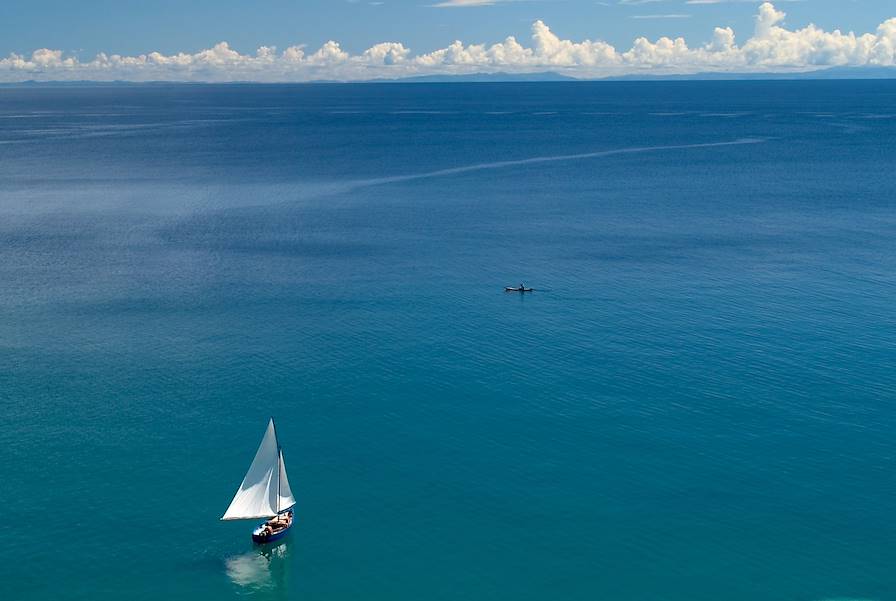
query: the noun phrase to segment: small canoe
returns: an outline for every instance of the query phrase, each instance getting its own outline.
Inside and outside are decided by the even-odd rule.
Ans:
[[[505,292],[533,292],[534,290],[533,288],[519,287],[505,287]]]

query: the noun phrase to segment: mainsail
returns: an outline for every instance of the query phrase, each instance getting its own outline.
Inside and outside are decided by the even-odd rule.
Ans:
[[[272,517],[294,505],[295,501],[288,482],[282,451],[279,446],[273,419],[271,419],[252,463],[230,505],[221,520],[253,519]]]

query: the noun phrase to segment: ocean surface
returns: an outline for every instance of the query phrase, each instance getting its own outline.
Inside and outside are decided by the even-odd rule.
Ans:
[[[376,600],[751,601],[896,600],[896,81],[717,82],[319,85],[176,85],[0,88],[0,598],[7,600]],[[272,414],[277,423],[297,504],[297,523],[287,544],[260,551],[249,542],[253,522],[220,522]],[[524,296],[502,292],[521,281],[538,291]]]

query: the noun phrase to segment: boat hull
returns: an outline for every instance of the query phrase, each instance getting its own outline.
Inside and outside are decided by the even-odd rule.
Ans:
[[[290,532],[292,527],[292,523],[285,528],[267,536],[266,536],[257,532],[264,526],[264,522],[252,534],[252,539],[255,544],[267,544],[281,540],[287,536]]]

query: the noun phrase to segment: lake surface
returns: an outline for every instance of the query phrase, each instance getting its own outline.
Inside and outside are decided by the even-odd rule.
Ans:
[[[332,85],[177,85],[0,89],[0,595],[4,599],[153,599],[759,601],[896,600],[896,81],[783,82],[711,82]],[[248,540],[253,523],[218,521],[239,484],[271,415],[275,416],[297,504],[297,523],[288,544],[260,552]],[[521,281],[538,289],[525,297],[501,291]]]

